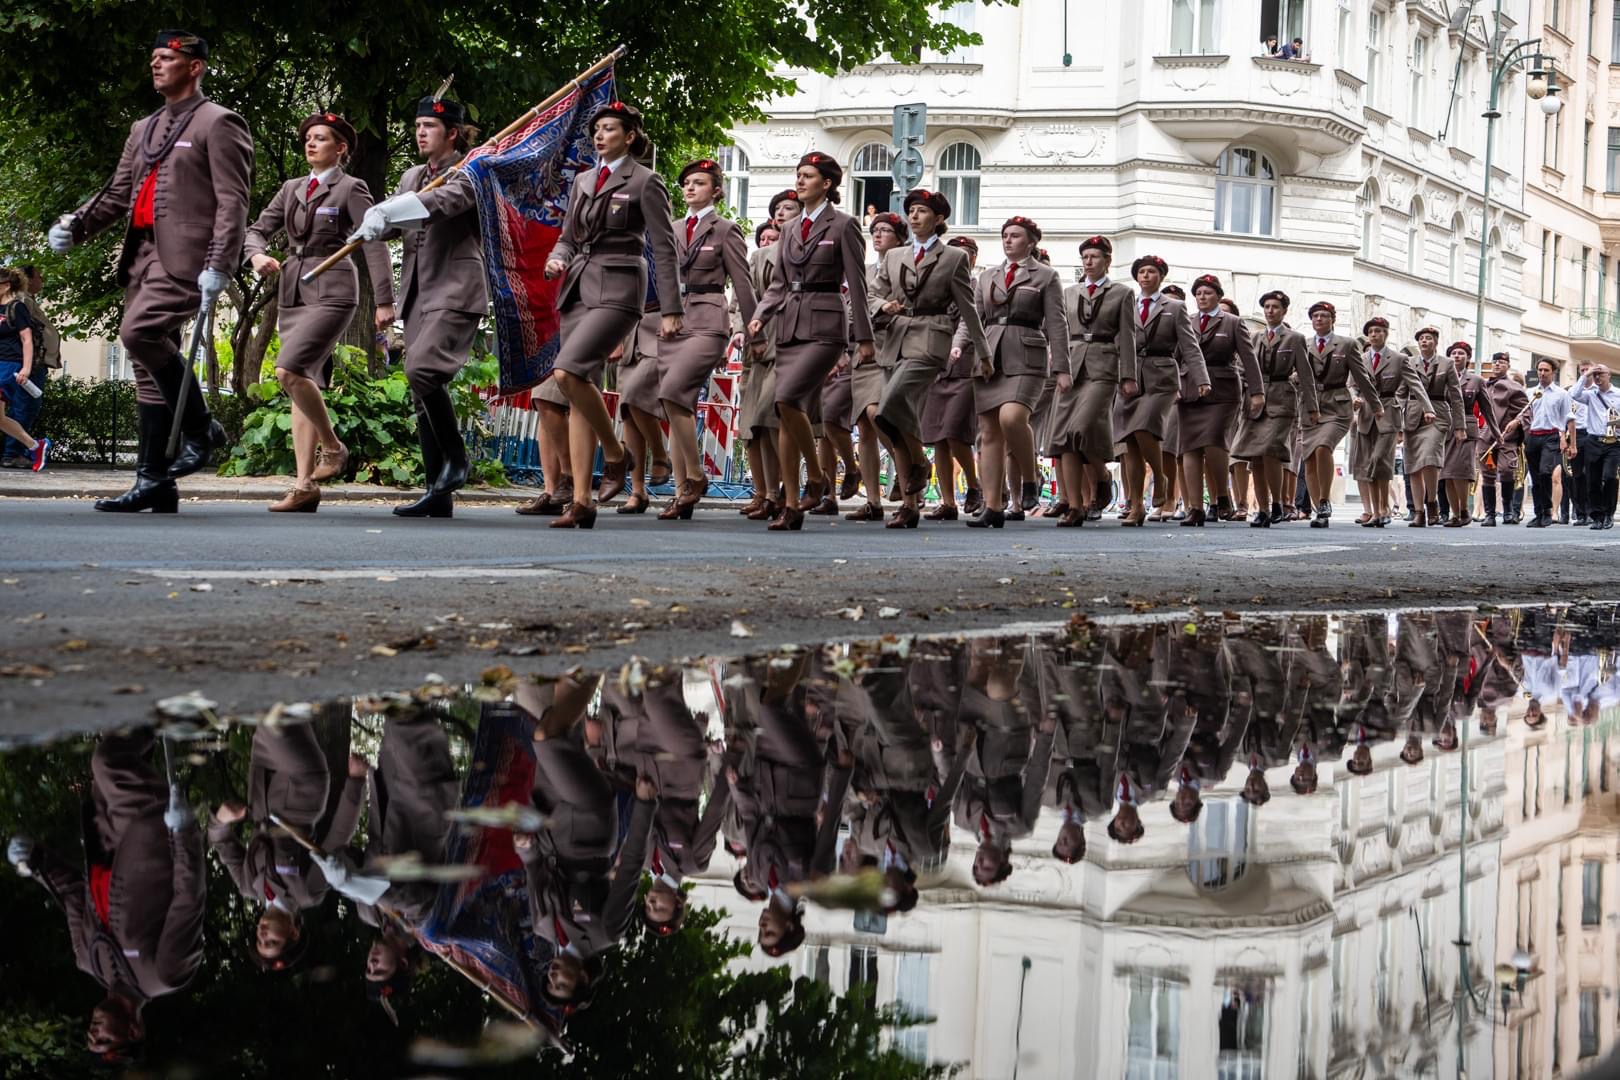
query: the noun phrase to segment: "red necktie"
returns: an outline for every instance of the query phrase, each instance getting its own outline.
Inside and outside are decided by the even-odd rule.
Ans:
[[[1207,331],[1208,323],[1209,323],[1209,314],[1207,313],[1201,313],[1200,322],[1200,333]]]
[[[652,854],[652,862],[651,867],[655,877],[662,877],[664,872],[660,851],[655,847]]]
[[[923,259],[926,252],[926,248],[919,247],[914,256],[914,266],[919,265]]]
[[[1009,264],[1006,273],[1004,281],[1004,287],[1010,291],[1016,272],[1017,264]]]
[[[319,184],[319,178],[313,175],[309,181],[306,191],[306,202],[312,197]]]
[[[692,243],[696,226],[698,222],[698,217],[694,216],[689,216],[686,222],[686,242],[689,247]]]
[[[1096,283],[1092,282],[1087,284],[1088,298],[1094,297],[1097,287]]]
[[[1381,354],[1377,352],[1374,352],[1372,368],[1373,373],[1377,373],[1381,362]]]
[[[1141,303],[1141,322],[1145,325],[1148,320],[1150,311],[1151,301],[1151,297],[1143,297]]]
[[[596,182],[595,188],[595,192],[600,192],[603,187],[611,175],[611,169],[604,164],[599,171]]]
[[[1275,339],[1275,329],[1268,329],[1267,334],[1267,338],[1268,342],[1273,342]]]
[[[557,946],[562,949],[566,949],[569,943],[567,935],[561,922],[560,917],[554,916],[554,929]]]
[[[1317,350],[1319,353],[1325,351],[1325,338],[1319,337],[1317,340]]]
[[[269,902],[274,901],[275,898],[270,884],[267,881],[264,887],[264,893],[266,901]]]
[[[801,243],[807,242],[812,225],[811,219],[807,216],[801,218],[801,226],[800,231],[801,239]]]

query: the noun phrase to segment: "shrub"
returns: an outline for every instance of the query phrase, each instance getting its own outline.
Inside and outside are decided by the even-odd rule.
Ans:
[[[133,455],[137,437],[137,414],[134,385],[126,382],[91,380],[56,375],[49,379],[35,431],[52,439],[52,460],[59,462],[112,464],[115,453]]]

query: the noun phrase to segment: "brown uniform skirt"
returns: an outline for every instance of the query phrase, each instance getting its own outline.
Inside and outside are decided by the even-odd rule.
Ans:
[[[930,446],[947,440],[972,444],[977,436],[977,424],[974,407],[973,378],[942,377],[933,384],[923,411],[921,423],[921,440]]]
[[[883,394],[878,413],[879,422],[889,426],[892,430],[911,435],[925,442],[922,435],[923,417],[932,389],[946,367],[945,362],[929,357],[906,357],[898,364]]]
[[[656,367],[658,372],[657,394],[660,400],[677,406],[690,412],[695,410],[699,394],[707,386],[710,376],[723,361],[729,339],[726,334],[683,333],[660,344]]]
[[[1440,475],[1440,479],[1471,482],[1476,479],[1478,472],[1477,462],[1486,444],[1476,439],[1465,439],[1461,444],[1448,437],[1446,444],[1445,456]],[[1471,416],[1466,422],[1472,422]]]
[[[776,364],[775,402],[813,415],[813,420],[820,415],[820,400],[824,382],[844,355],[845,349],[843,343],[816,341],[796,341],[788,344],[779,343]]]
[[[1139,431],[1146,431],[1162,441],[1167,439],[1171,431],[1172,416],[1175,411],[1175,390],[1157,392],[1141,392],[1127,400],[1116,396],[1112,411],[1113,437],[1117,443],[1126,441],[1127,437]]]
[[[627,341],[625,359],[618,365],[617,388],[619,395],[619,413],[622,419],[629,419],[631,407],[663,419],[664,411],[658,392],[660,341],[657,335],[661,324],[661,315],[655,312],[642,315],[634,332]]]
[[[762,436],[767,438],[780,427],[775,408],[775,361],[754,360],[746,370],[738,415],[738,435],[745,440]]]
[[[1412,474],[1423,468],[1440,468],[1446,461],[1447,447],[1451,439],[1450,423],[1438,416],[1435,422],[1421,425],[1415,430],[1406,432],[1404,454],[1405,471]]]
[[[1233,418],[1239,410],[1238,403],[1225,401],[1189,403],[1185,402],[1178,403],[1179,423],[1179,439],[1177,453],[1182,454],[1211,447],[1229,448]]]
[[[1003,405],[1013,403],[1021,404],[1033,414],[1039,403],[1045,381],[1044,375],[1034,374],[1009,376],[998,370],[988,379],[974,381],[975,412],[980,414],[997,410]]]
[[[1231,453],[1234,458],[1252,461],[1269,458],[1292,466],[1295,428],[1295,415],[1270,412],[1268,408],[1259,419],[1252,419],[1244,410],[1239,410],[1236,432],[1231,444]]]
[[[878,406],[894,369],[883,365],[875,360],[852,369],[852,403],[854,412],[857,417],[865,413],[867,409]]]
[[[1111,414],[1118,383],[1103,380],[1083,379],[1074,384],[1068,392],[1057,394],[1052,407],[1047,444],[1048,452],[1055,456],[1068,452],[1077,453],[1085,463],[1100,464],[1113,460],[1115,456]]]
[[[561,337],[560,352],[554,363],[555,368],[594,384],[600,384],[608,356],[616,345],[627,337],[641,319],[641,313],[610,307],[588,307],[580,302],[561,312]]]
[[[1352,474],[1357,481],[1380,481],[1393,479],[1394,473],[1394,461],[1397,435],[1394,431],[1380,432],[1375,425],[1371,431],[1364,433],[1358,429],[1352,433]]]
[[[834,372],[823,385],[821,396],[821,417],[824,428],[847,431],[854,426],[854,411],[852,389],[853,382],[849,368],[839,372],[835,366]]]
[[[1307,459],[1318,449],[1334,450],[1349,432],[1351,417],[1351,403],[1347,400],[1342,402],[1321,402],[1321,423],[1313,425],[1306,421],[1302,427],[1303,442],[1302,456]]]
[[[532,397],[567,412],[571,409],[571,404],[555,379],[547,377],[534,391]]]
[[[332,305],[312,304],[281,308],[277,327],[281,343],[275,362],[276,367],[310,379],[323,389],[328,385],[333,365],[333,350],[353,320],[355,305]]]

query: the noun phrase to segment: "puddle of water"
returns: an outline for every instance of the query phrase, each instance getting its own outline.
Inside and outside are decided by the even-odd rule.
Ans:
[[[1616,883],[1616,607],[1586,606],[1253,617],[1197,614],[953,638],[893,638],[531,682],[493,668],[479,687],[443,686],[221,719],[202,697],[168,701],[161,727],[16,750],[0,759],[0,824],[16,874],[1,874],[0,1041],[39,1075],[77,1075],[99,1054],[139,1057],[159,1075],[471,1075],[541,1054],[563,1075],[641,1075],[684,1061],[694,1075],[923,1075],[930,1065],[960,1066],[966,1076],[1323,1077],[1363,1064],[1375,1075],[1552,1075],[1614,1043],[1617,1016],[1602,994]]]

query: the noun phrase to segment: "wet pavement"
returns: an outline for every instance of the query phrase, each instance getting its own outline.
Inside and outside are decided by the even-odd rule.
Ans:
[[[1620,796],[1615,793],[1620,607],[1584,604],[1320,613],[1146,615],[932,637],[894,635],[664,664],[645,659],[538,679],[493,662],[478,680],[241,712],[201,692],[167,699],[138,727],[17,747],[0,757],[0,826],[15,873],[0,872],[0,1044],[12,1075],[92,1075],[91,1048],[155,1076],[482,1075],[908,1076],[1197,1078],[1573,1076],[1615,1048],[1620,960]]]

